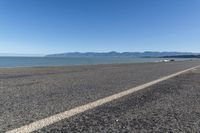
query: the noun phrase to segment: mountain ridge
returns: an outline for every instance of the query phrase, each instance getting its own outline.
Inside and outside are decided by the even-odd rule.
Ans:
[[[198,53],[186,52],[156,52],[152,51],[138,52],[121,52],[111,51],[109,52],[73,52],[53,54],[46,55],[45,57],[160,57],[173,56],[190,55],[198,55]]]

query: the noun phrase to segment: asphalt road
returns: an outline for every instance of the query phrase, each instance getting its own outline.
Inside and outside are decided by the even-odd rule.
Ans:
[[[87,103],[116,93],[159,78],[185,69],[199,65],[200,61],[187,61],[185,62],[154,63],[130,64],[106,65],[80,66],[72,67],[59,67],[37,68],[26,68],[0,69],[0,132],[2,132],[16,128],[44,118],[70,109]],[[69,130],[62,127],[64,129],[62,130],[53,127],[56,131],[65,131]],[[71,123],[77,125],[77,129],[79,122],[75,123],[76,119],[73,123],[74,116]],[[45,129],[41,131],[49,131]],[[126,101],[127,104],[131,102]],[[98,111],[97,113],[97,120],[98,118]],[[123,108],[122,104],[120,108]]]
[[[200,132],[200,69],[198,69],[176,77],[162,82],[150,87],[120,99],[94,109],[70,118],[71,119],[64,120],[35,132],[36,133],[44,133],[48,132],[59,133],[78,133],[76,132],[85,133],[96,133],[94,132],[103,133],[114,133],[145,132],[187,132],[194,133]]]

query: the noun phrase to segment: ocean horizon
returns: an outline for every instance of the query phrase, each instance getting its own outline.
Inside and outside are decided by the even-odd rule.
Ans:
[[[131,63],[137,63],[154,62],[158,62],[164,59],[160,58],[143,58],[125,57],[0,57],[0,68],[4,68],[23,67],[41,67],[60,66],[65,66],[84,65],[88,65],[107,64],[112,64]],[[175,59],[178,61],[184,60],[188,60],[189,59],[185,59],[181,58],[182,59]]]

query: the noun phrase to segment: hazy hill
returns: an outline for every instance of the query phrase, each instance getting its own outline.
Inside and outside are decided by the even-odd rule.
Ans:
[[[110,52],[104,52],[100,53],[96,52],[88,52],[84,53],[78,52],[64,53],[56,54],[46,55],[46,57],[161,57],[172,56],[189,55],[196,55],[195,53],[187,52],[153,52],[149,51],[145,52],[118,52],[112,51]]]

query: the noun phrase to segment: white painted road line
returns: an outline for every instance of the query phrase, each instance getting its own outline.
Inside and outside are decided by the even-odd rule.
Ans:
[[[16,129],[11,130],[6,132],[7,133],[28,133],[41,129],[45,127],[53,124],[62,120],[69,118],[73,116],[95,108],[102,105],[112,101],[123,97],[142,89],[149,87],[158,83],[166,80],[184,73],[195,69],[199,67],[200,67],[200,66],[198,66],[178,72],[161,78],[144,84],[119,93],[103,98],[93,102],[88,103],[84,105],[79,106],[64,112],[59,113],[49,117],[39,120],[29,124]]]

